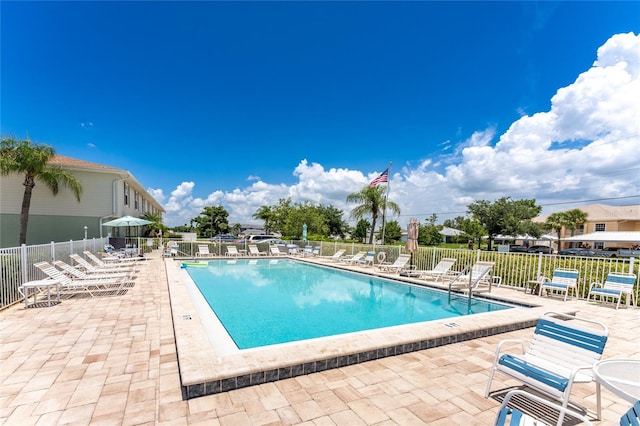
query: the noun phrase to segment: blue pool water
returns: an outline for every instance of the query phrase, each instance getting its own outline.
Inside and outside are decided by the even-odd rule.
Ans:
[[[186,267],[188,273],[239,349],[244,349],[359,331],[499,310],[511,308],[506,305],[473,299],[470,305],[467,297],[453,296],[450,301],[447,293],[431,289],[407,285],[390,280],[284,259],[263,259],[255,260],[211,260],[207,267]]]

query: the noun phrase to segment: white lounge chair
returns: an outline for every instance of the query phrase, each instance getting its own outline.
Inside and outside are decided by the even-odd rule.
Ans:
[[[282,252],[281,252],[278,247],[279,246],[273,245],[270,246],[270,251],[271,255],[278,256],[284,256],[287,254]]]
[[[302,253],[297,247],[291,247],[288,249],[288,253],[289,255],[298,256],[303,255],[303,251]]]
[[[467,268],[453,278],[449,285],[450,289],[455,289],[463,291],[469,291],[470,288],[473,292],[479,292],[490,291],[493,283],[493,279],[491,275],[491,271],[496,262],[492,262],[478,261],[471,268]]]
[[[197,257],[210,257],[211,255],[211,253],[209,251],[209,246],[205,244],[200,244],[202,245],[198,245],[198,251],[196,254]]]
[[[623,295],[626,295],[630,304],[632,300],[635,303],[634,294],[634,288],[637,278],[635,274],[615,273],[609,273],[604,283],[596,282],[591,283],[587,299],[590,300],[592,296],[598,296],[600,300],[607,299],[617,300],[616,309],[618,309]]]
[[[236,246],[234,246],[230,245],[226,247],[226,251],[225,255],[228,256],[236,257],[240,256],[240,253],[238,251]]]
[[[357,252],[356,254],[349,256],[342,257],[338,260],[342,263],[349,264],[353,264],[361,261],[366,254],[366,252],[362,251],[361,252]]]
[[[174,242],[168,242],[163,252],[163,256],[168,257],[173,257],[177,256],[179,246]]]
[[[103,279],[126,278],[133,280],[133,276],[132,272],[109,272],[87,273],[78,269],[73,266],[66,263],[60,260],[55,260],[53,264],[74,279]]]
[[[102,290],[107,290],[114,286],[121,288],[124,286],[125,282],[120,279],[72,279],[67,276],[60,270],[45,261],[36,263],[33,265],[43,272],[51,279],[58,281],[59,285],[58,290],[62,293],[89,293],[93,298],[94,294],[91,291]]]
[[[451,269],[456,262],[456,258],[442,258],[434,268],[430,270],[424,270],[416,271],[420,273],[419,278],[424,279],[434,279],[435,277],[435,282],[437,282],[441,279],[450,274]]]
[[[125,265],[122,266],[118,265],[108,264],[104,267],[97,267],[93,265],[79,255],[74,253],[75,254],[70,254],[70,256],[74,262],[75,262],[83,269],[87,272],[98,273],[125,272],[135,272],[139,270],[132,265],[129,266]]]
[[[594,380],[593,367],[601,358],[608,336],[608,329],[603,323],[560,313],[546,312],[538,321],[533,335],[527,348],[523,340],[503,340],[498,344],[484,396],[488,397],[495,372],[500,372],[558,400],[563,408],[567,408],[571,391],[574,383],[589,383]],[[601,404],[599,387],[596,388],[597,418],[601,419]],[[506,345],[517,345],[518,350],[512,351],[505,350]]]
[[[538,396],[522,390],[514,390],[507,393],[499,409],[498,415],[494,424],[496,426],[510,426],[545,425],[550,424],[551,416],[558,412],[558,418],[555,426],[562,426],[563,422],[564,416],[568,415],[586,425],[592,425],[592,423],[583,415],[572,410],[542,398]]]
[[[322,260],[333,261],[338,261],[342,256],[346,250],[342,249],[341,250],[337,250],[333,255],[329,256],[318,256],[318,259]]]
[[[375,257],[375,252],[367,252],[366,254],[358,263],[363,266],[372,266],[374,265]]]
[[[103,259],[101,259],[91,252],[86,250],[82,252],[86,257],[98,267],[100,268],[113,267],[134,267],[138,264],[138,260],[130,259],[125,259],[111,260],[107,262]],[[138,259],[144,259],[143,257]]]
[[[261,252],[257,246],[258,245],[248,245],[249,253],[252,256],[265,256],[268,254],[265,252]]]
[[[411,255],[404,254],[400,254],[396,260],[392,263],[388,263],[384,262],[377,265],[377,269],[381,272],[385,272],[398,273],[402,270],[405,269],[411,258]]]
[[[540,287],[540,295],[543,291],[547,291],[548,294],[557,293],[564,293],[564,300],[566,301],[570,291],[573,290],[575,296],[577,295],[577,291],[579,271],[574,269],[555,269],[551,281],[544,277]]]

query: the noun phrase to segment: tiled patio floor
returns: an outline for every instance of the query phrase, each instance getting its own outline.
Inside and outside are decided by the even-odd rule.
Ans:
[[[25,309],[22,303],[0,313],[0,423],[8,425],[51,424],[139,425],[143,424],[262,425],[270,424],[347,425],[452,425],[487,425],[493,422],[500,401],[483,395],[497,342],[505,338],[529,338],[532,329],[518,331],[359,364],[185,401],[182,398],[169,293],[163,261],[157,251],[145,262],[135,286],[122,295],[90,298],[72,297],[55,306]],[[603,321],[610,328],[610,338],[603,358],[640,358],[640,310],[593,305],[582,301],[569,301],[581,317]],[[629,404],[603,389],[603,420],[595,424],[615,424]],[[575,385],[572,400],[592,408],[595,404],[595,385]],[[493,390],[514,386],[518,383],[497,375]],[[516,298],[533,298],[512,290],[496,289],[497,293],[508,294]],[[538,303],[549,300],[535,298]]]

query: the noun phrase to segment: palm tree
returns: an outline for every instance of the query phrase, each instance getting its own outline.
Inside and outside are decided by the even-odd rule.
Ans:
[[[574,232],[577,228],[577,225],[585,223],[587,219],[588,215],[587,213],[579,209],[573,209],[566,212],[565,213],[567,220],[567,227],[571,232],[571,236],[574,236]]]
[[[56,165],[49,164],[49,160],[56,155],[53,147],[41,144],[31,144],[30,140],[17,141],[12,138],[3,138],[0,144],[0,175],[5,176],[14,173],[24,174],[24,184],[25,188],[20,216],[19,245],[25,244],[31,198],[33,189],[37,181],[45,184],[52,192],[54,196],[58,194],[60,183],[69,188],[74,194],[79,203],[82,191],[81,184],[71,173]]]
[[[360,192],[349,194],[346,201],[352,203],[362,203],[351,210],[351,217],[358,220],[370,214],[372,218],[372,224],[369,239],[369,244],[372,244],[374,235],[377,218],[381,214],[387,209],[398,215],[400,214],[400,207],[394,202],[388,201],[385,195],[386,187],[380,186],[371,187],[366,185]]]
[[[274,213],[272,207],[263,205],[251,216],[254,218],[263,220],[264,222],[265,234],[269,234],[271,230],[272,221],[274,217]]]
[[[550,229],[557,232],[558,238],[558,251],[562,250],[561,243],[561,236],[562,228],[568,226],[568,217],[566,212],[556,212],[549,215],[543,226],[546,229]]]
[[[141,215],[141,218],[151,221],[153,223],[146,225],[146,231],[145,235],[154,237],[160,235],[160,232],[164,234],[168,231],[168,227],[163,224],[160,214],[156,213],[146,212]]]

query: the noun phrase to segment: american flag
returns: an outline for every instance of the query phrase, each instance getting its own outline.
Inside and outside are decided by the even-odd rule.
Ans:
[[[389,181],[388,176],[389,172],[389,168],[387,168],[387,169],[374,179],[373,179],[369,185],[370,188],[376,187],[378,185]]]

